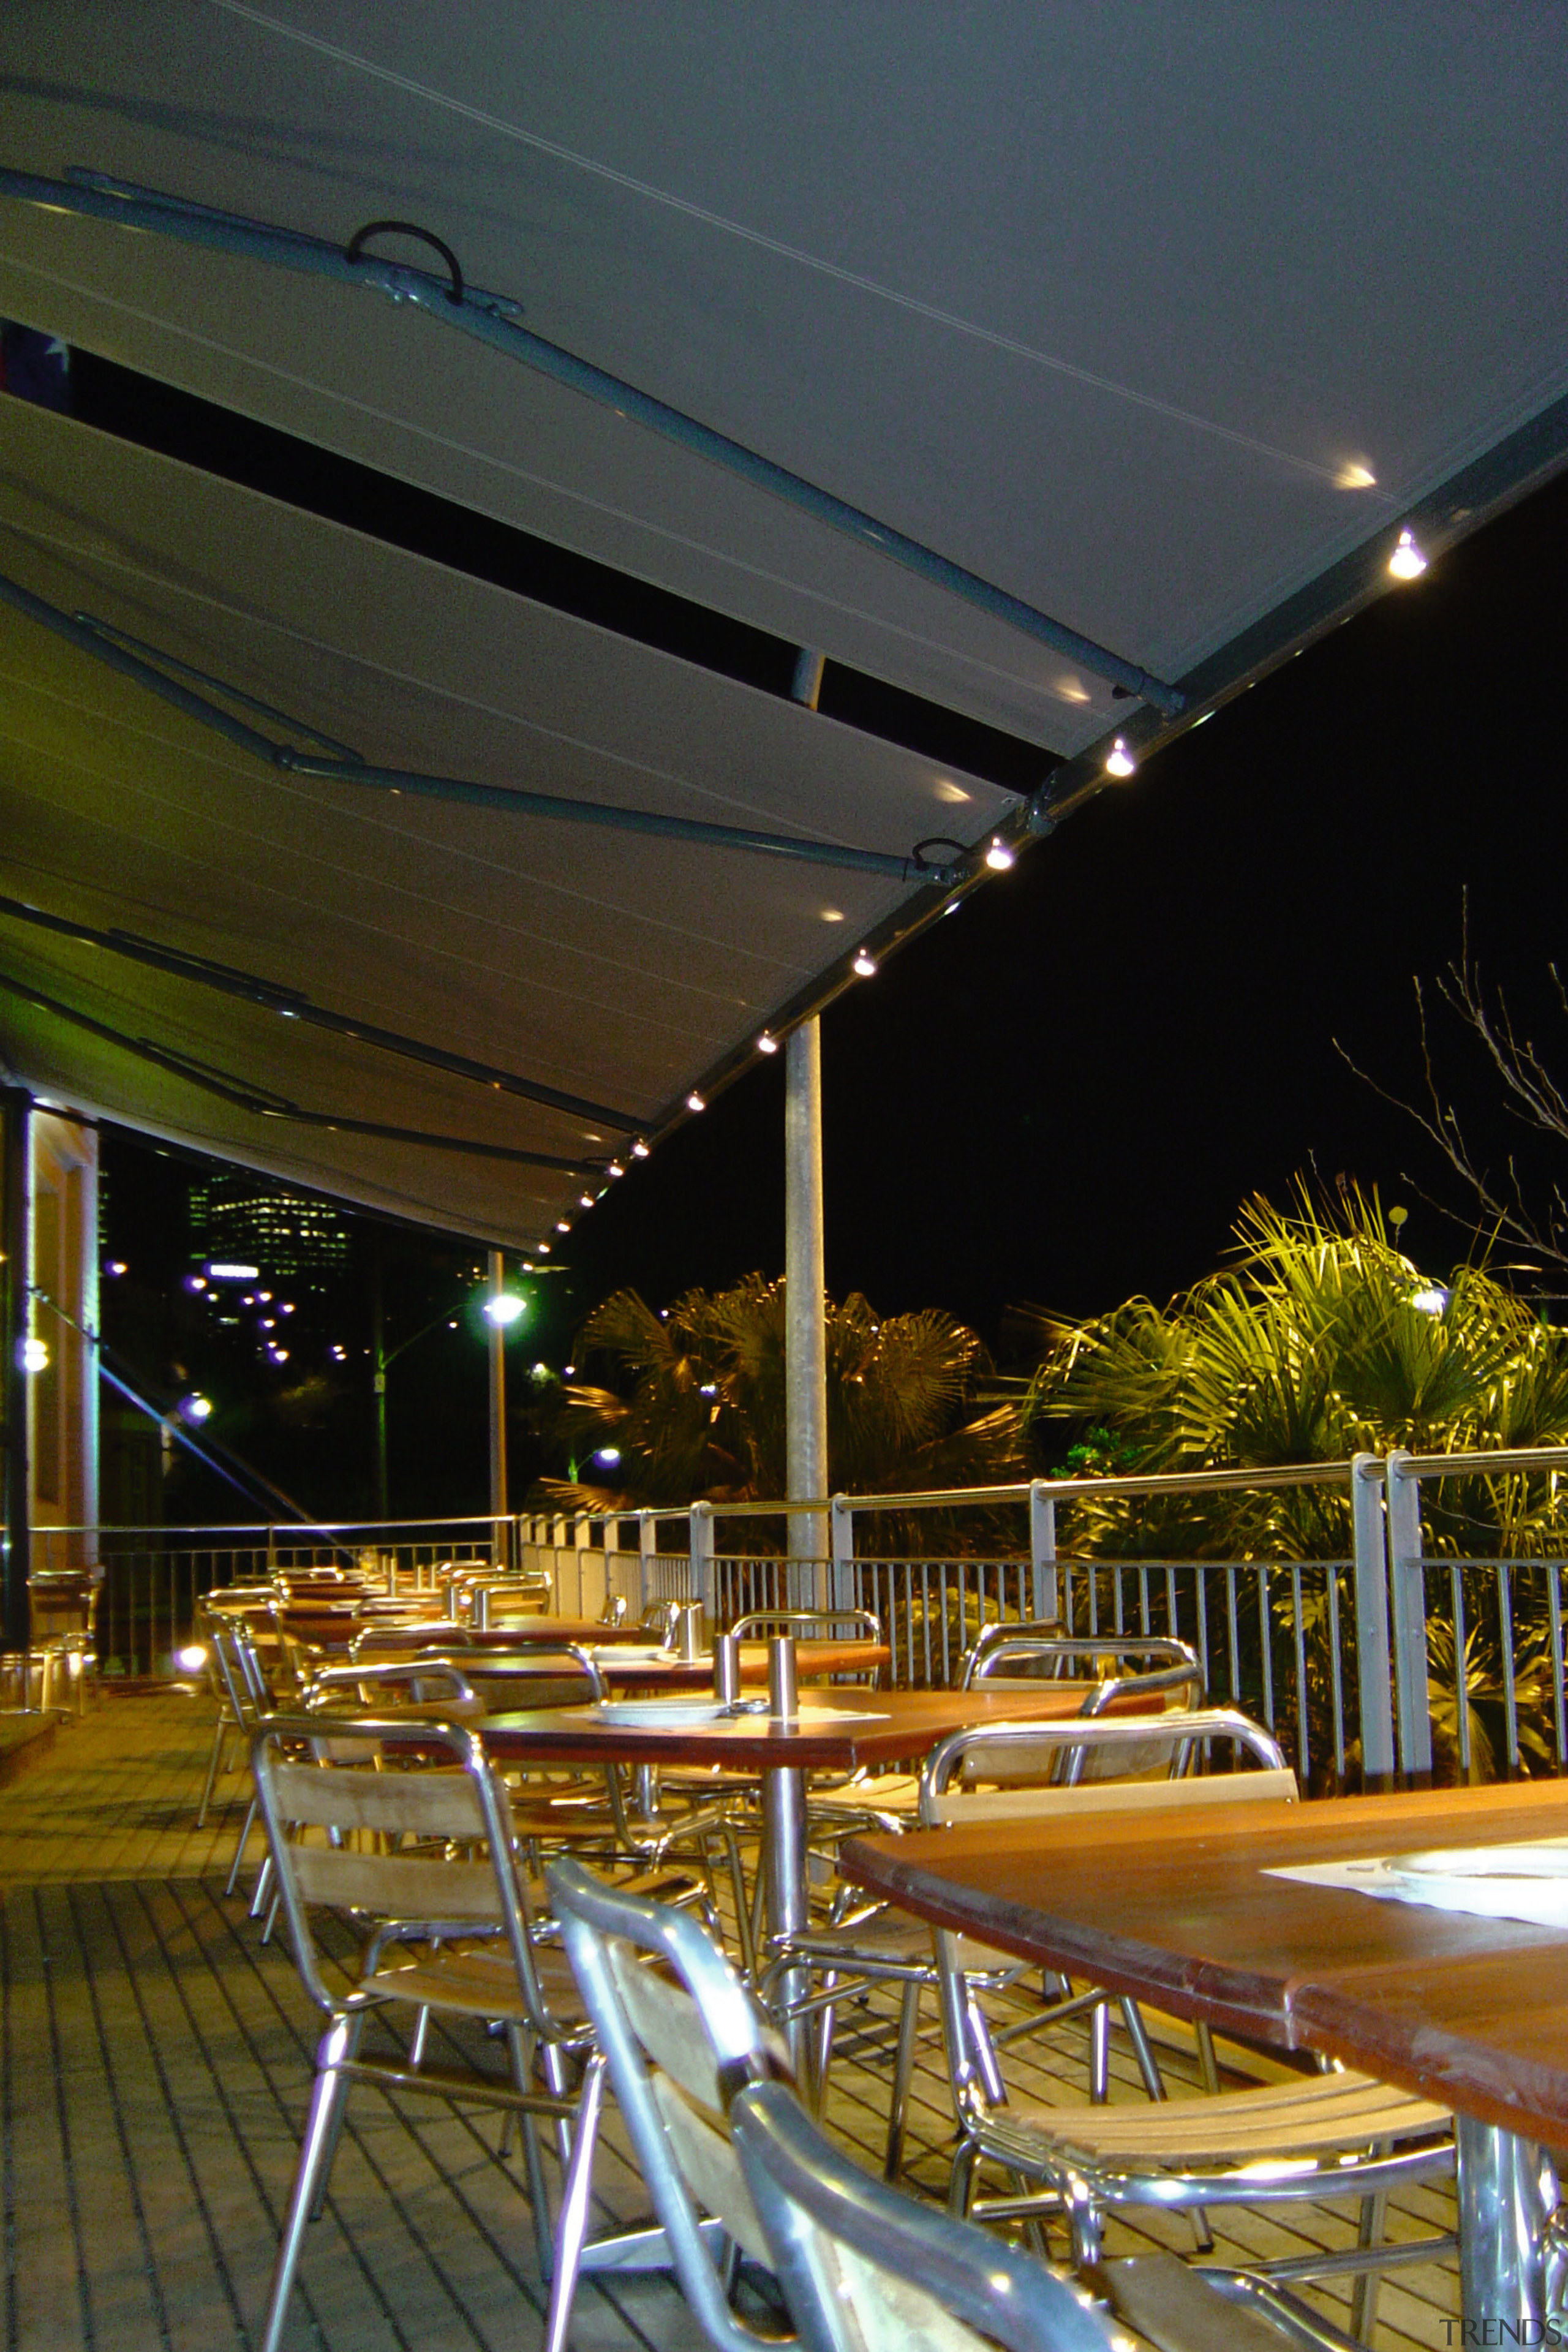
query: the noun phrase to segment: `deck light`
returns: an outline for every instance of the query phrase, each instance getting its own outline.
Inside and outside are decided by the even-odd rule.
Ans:
[[[686,1108],[694,1113],[701,1113],[706,1108],[705,1099],[698,1089],[693,1088],[686,1098]]]
[[[1416,543],[1410,529],[1405,528],[1400,532],[1398,541],[1388,561],[1387,570],[1392,577],[1402,582],[1411,581],[1420,576],[1427,567],[1427,561]]]
[[[1122,738],[1119,736],[1115,740],[1111,750],[1105,761],[1106,772],[1115,778],[1124,779],[1135,772],[1136,761]]]
[[[26,1337],[19,1342],[18,1350],[20,1368],[25,1373],[33,1374],[39,1373],[47,1368],[50,1360],[47,1343],[37,1337]]]
[[[645,1159],[649,1156],[649,1147],[644,1139],[637,1138],[631,1146],[632,1157],[638,1159]]]
[[[759,1053],[771,1056],[778,1051],[778,1040],[765,1030],[758,1034],[756,1041],[756,1047]]]
[[[852,969],[856,975],[865,979],[875,976],[878,967],[875,960],[867,949],[862,947],[853,959]]]
[[[498,1328],[504,1329],[518,1320],[525,1311],[525,1301],[515,1294],[502,1292],[492,1295],[484,1301],[482,1311],[489,1321]]]
[[[207,1662],[207,1653],[204,1644],[193,1643],[181,1648],[175,1654],[174,1662],[184,1674],[196,1674],[204,1670]]]
[[[1016,862],[1014,851],[998,836],[994,836],[985,855],[985,865],[989,869],[998,872],[1009,871]]]

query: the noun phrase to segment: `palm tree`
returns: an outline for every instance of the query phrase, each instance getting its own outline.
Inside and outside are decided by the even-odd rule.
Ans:
[[[576,1457],[612,1448],[619,1454],[615,1488],[577,1480],[543,1482],[552,1501],[580,1508],[681,1507],[698,1496],[719,1502],[779,1498],[786,1490],[784,1284],[754,1274],[723,1293],[691,1290],[658,1315],[631,1289],[617,1291],[590,1316],[575,1343],[580,1357],[603,1360],[614,1384],[578,1383],[566,1389],[560,1429]],[[981,1410],[976,1395],[992,1367],[975,1333],[938,1309],[881,1318],[861,1295],[826,1307],[829,1478],[833,1490],[876,1492],[996,1483],[1019,1475],[1018,1408],[1012,1402]]]

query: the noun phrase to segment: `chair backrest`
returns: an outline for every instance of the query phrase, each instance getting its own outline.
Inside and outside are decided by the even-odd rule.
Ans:
[[[253,1731],[274,1705],[273,1693],[248,1621],[238,1612],[206,1610],[198,1621],[198,1628],[209,1653],[215,1674],[236,1719],[247,1731]]]
[[[960,1687],[997,1687],[1015,1692],[1042,1680],[1059,1686],[1065,1681],[1082,1688],[1079,1714],[1089,1718],[1110,1712],[1140,1714],[1201,1706],[1205,1697],[1204,1672],[1194,1651],[1184,1642],[1165,1636],[1077,1637],[1032,1629],[991,1628],[964,1659]],[[995,1764],[998,1778],[1026,1781],[1048,1778],[1075,1782],[1108,1772],[1122,1776],[1140,1770],[1157,1771],[1163,1768],[1163,1750],[1155,1747],[1139,1762],[1124,1757],[1112,1763],[1083,1747],[1039,1750],[1016,1743]]]
[[[401,1717],[421,1713],[433,1719],[468,1723],[483,1720],[485,1704],[469,1685],[458,1664],[449,1658],[416,1658],[330,1666],[316,1672],[306,1704],[311,1715],[394,1708]]]
[[[854,1608],[761,1610],[752,1612],[738,1620],[730,1630],[741,1640],[792,1634],[798,1639],[862,1639],[879,1644],[883,1639],[882,1623],[873,1612]]]
[[[607,1591],[601,1612],[599,1622],[606,1627],[617,1628],[626,1622],[629,1605],[626,1596]]]
[[[451,1722],[273,1715],[259,1724],[251,1743],[257,1795],[298,1964],[310,1998],[329,2012],[344,2006],[336,1968],[317,1942],[312,1916],[318,1910],[353,1911],[371,1923],[373,1953],[388,1927],[452,1934],[483,1929],[504,1936],[534,2029],[554,2040],[565,2032],[548,2010],[533,1962],[526,1893],[504,1783],[492,1772],[477,1735]],[[450,1847],[482,1852],[482,1859],[453,1857]],[[385,1758],[399,1759],[405,1769],[376,1769]]]
[[[1205,1708],[1150,1717],[1124,1716],[994,1722],[967,1727],[940,1741],[927,1759],[921,1778],[920,1815],[923,1826],[995,1820],[1028,1821],[1179,1805],[1298,1799],[1297,1779],[1269,1732],[1237,1710]],[[1032,1757],[1085,1749],[1103,1767],[1092,1779],[1024,1788],[1009,1785],[1008,1754],[1023,1749]],[[1200,1748],[1218,1742],[1257,1760],[1259,1769],[1198,1775],[1194,1769]],[[1164,1779],[1115,1779],[1115,1769],[1146,1771],[1151,1753],[1163,1759]]]
[[[1078,2282],[968,2221],[954,2219],[867,2174],[828,2143],[786,2084],[763,2081],[739,2090],[729,2107],[730,2130],[748,2189],[771,2247],[771,2263],[806,2352],[982,2352],[989,2345],[1023,2352],[1129,2352],[1130,2341]]]
[[[1027,2259],[863,2176],[823,2138],[795,2099],[784,2048],[722,1953],[690,1916],[609,1886],[575,1863],[556,1862],[547,1873],[552,1906],[683,2290],[715,2352],[755,2352],[760,2338],[731,2311],[699,2228],[699,2208],[715,2216],[742,2250],[777,2273],[808,2352],[981,2352],[975,2335],[948,2315],[968,2308],[1009,2352],[1108,2352],[1104,2328],[1084,2329],[1085,2300],[1035,2263],[1027,2308],[1063,2325],[1020,2332],[990,2323],[1015,2294],[1011,2272]],[[924,2289],[921,2249],[935,2236],[942,2247],[942,2275]],[[987,2268],[998,2283],[988,2302],[983,2285]],[[800,2170],[817,2185],[797,2196]]]
[[[440,1618],[395,1623],[366,1622],[350,1643],[351,1658],[390,1658],[425,1650],[441,1651],[467,1647],[473,1638],[467,1622]]]
[[[591,1654],[579,1644],[563,1643],[551,1646],[531,1643],[515,1652],[476,1646],[463,1652],[459,1663],[465,1678],[490,1713],[592,1705],[606,1696],[605,1682]]]

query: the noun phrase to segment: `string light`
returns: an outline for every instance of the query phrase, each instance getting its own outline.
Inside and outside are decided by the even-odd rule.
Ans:
[[[1136,761],[1122,738],[1119,736],[1115,740],[1111,750],[1105,761],[1106,772],[1121,780],[1129,777],[1135,772]]]
[[[994,836],[985,855],[985,865],[989,869],[998,872],[1009,871],[1015,864],[1015,852],[998,836]]]
[[[1389,559],[1387,569],[1392,577],[1402,582],[1411,581],[1420,576],[1427,567],[1427,561],[1416,543],[1410,530],[1406,528],[1401,530],[1397,543]]]
[[[875,976],[879,966],[867,948],[861,947],[853,960],[852,969],[856,975],[865,979]]]

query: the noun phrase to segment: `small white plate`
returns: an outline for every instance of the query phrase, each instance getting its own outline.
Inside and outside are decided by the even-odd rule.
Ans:
[[[597,1720],[631,1727],[676,1728],[714,1722],[728,1713],[725,1704],[713,1700],[675,1698],[666,1699],[644,1699],[633,1700],[612,1700],[594,1702],[594,1713]]]

